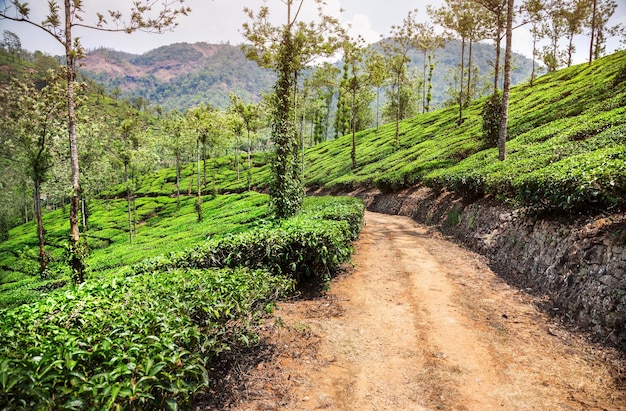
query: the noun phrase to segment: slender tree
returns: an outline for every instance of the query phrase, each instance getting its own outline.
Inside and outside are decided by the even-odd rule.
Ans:
[[[318,21],[307,24],[299,19],[304,0],[281,0],[286,10],[286,23],[276,26],[272,25],[269,19],[269,8],[263,5],[255,15],[253,10],[246,7],[245,11],[252,22],[243,24],[243,35],[252,45],[243,47],[247,57],[276,72],[277,78],[271,103],[272,111],[272,138],[275,144],[275,153],[272,164],[274,180],[270,188],[271,206],[277,218],[286,218],[296,213],[300,208],[304,194],[297,158],[299,146],[295,124],[296,98],[295,92],[300,72],[317,57],[331,56],[337,48],[341,28],[337,19],[324,14],[323,9],[325,3],[321,0],[313,0],[318,8]]]
[[[546,17],[543,22],[542,27],[543,38],[548,39],[549,43],[543,47],[543,61],[547,68],[548,72],[553,72],[566,63],[566,51],[560,49],[559,42],[567,33],[567,22],[564,13],[564,4],[558,0],[554,0],[550,3],[546,4]]]
[[[388,73],[385,64],[384,58],[376,48],[370,48],[365,52],[367,53],[366,62],[366,68],[369,82],[376,90],[376,115],[375,113],[376,130],[378,130],[380,121],[380,95],[381,89],[385,84],[388,78]]]
[[[32,16],[28,3],[15,0],[3,2],[4,7],[0,11],[0,19],[7,19],[32,25],[46,32],[63,46],[65,56],[67,79],[67,114],[72,183],[72,194],[70,210],[70,227],[71,265],[74,283],[84,283],[84,263],[78,223],[79,205],[81,194],[78,149],[76,130],[75,90],[76,72],[76,63],[84,54],[79,38],[74,35],[74,29],[89,29],[102,31],[131,33],[135,31],[160,32],[175,27],[178,15],[185,15],[191,10],[183,5],[183,0],[137,0],[132,3],[127,20],[119,10],[107,10],[108,17],[98,11],[93,25],[85,22],[83,0],[49,0],[47,13],[43,19]],[[162,8],[153,13],[153,9],[158,6]]]
[[[532,87],[536,74],[536,58],[538,54],[537,44],[541,37],[541,24],[545,14],[544,5],[543,0],[526,0],[521,9],[525,21],[531,24],[530,31],[533,40],[532,63],[532,67],[530,80],[530,84]]]
[[[506,148],[508,119],[508,111],[511,77],[512,44],[512,40],[514,13],[514,0],[508,0],[507,11],[506,36],[505,61],[504,64],[504,77],[502,97],[501,122],[500,125],[498,145],[499,151],[499,161],[506,161]]]
[[[474,2],[479,4],[489,11],[494,18],[491,21],[492,24],[487,26],[487,29],[490,33],[491,37],[494,41],[495,47],[495,59],[493,64],[494,68],[494,84],[493,91],[494,95],[498,93],[499,87],[501,52],[501,42],[505,34],[507,10],[507,0],[473,0]]]
[[[591,12],[586,22],[586,26],[590,29],[589,64],[591,65],[592,61],[602,56],[606,48],[606,42],[609,37],[616,36],[626,36],[626,30],[622,21],[610,27],[609,22],[617,7],[616,0],[593,0],[591,7]]]
[[[197,186],[196,209],[198,222],[202,222],[202,188],[206,183],[206,146],[209,142],[211,137],[210,128],[211,115],[214,110],[211,106],[201,104],[200,106],[187,110],[185,114],[187,125],[192,133],[195,135],[196,147],[195,151],[196,159],[196,170],[197,176],[196,180]]]
[[[418,37],[416,43],[416,49],[422,53],[423,61],[423,72],[422,77],[425,83],[422,92],[422,107],[424,112],[430,111],[429,110],[430,101],[428,99],[429,93],[432,88],[432,75],[434,68],[433,56],[436,50],[445,46],[446,36],[444,35],[437,34],[434,27],[428,23],[418,23]],[[427,77],[427,71],[429,72]],[[428,81],[426,80],[428,76]]]
[[[8,157],[21,165],[26,165],[27,171],[33,184],[33,202],[34,216],[37,226],[37,233],[39,248],[39,255],[40,275],[44,277],[49,257],[45,251],[45,232],[42,218],[41,187],[46,180],[53,163],[53,140],[59,136],[62,130],[64,101],[63,97],[62,78],[59,73],[50,71],[46,85],[42,89],[37,89],[32,79],[20,80],[16,78],[4,88],[0,89],[0,119],[2,123],[3,149]]]
[[[350,116],[349,97],[347,89],[347,85],[349,81],[349,65],[344,61],[342,73],[342,76],[338,84],[337,101],[334,124],[335,138],[347,135],[350,129]]]
[[[122,163],[124,172],[124,177],[127,195],[127,217],[129,237],[129,242],[132,246],[136,234],[135,201],[135,175],[133,162],[135,154],[139,147],[137,135],[137,130],[139,126],[135,118],[128,118],[121,121],[116,133],[116,137],[112,142],[115,158]]]
[[[589,19],[589,15],[591,14],[593,5],[590,4],[588,0],[572,0],[564,4],[562,12],[566,25],[566,33],[568,41],[567,52],[567,66],[570,67],[572,63],[572,56],[576,49],[574,43],[574,36],[582,33],[585,21]]]
[[[367,79],[364,64],[366,47],[364,39],[360,36],[356,38],[346,37],[343,44],[343,57],[345,65],[348,69],[346,78],[342,85],[342,90],[347,98],[346,102],[349,109],[349,128],[352,137],[351,152],[351,161],[353,170],[357,167],[356,152],[356,134],[358,126],[358,116],[361,102],[359,98],[359,94],[365,87]]]
[[[333,99],[338,87],[338,77],[341,70],[334,65],[328,62],[323,62],[322,64],[315,67],[311,82],[312,87],[318,91],[318,96],[323,102],[323,138],[319,142],[324,141],[329,139],[329,134],[331,111]]]
[[[390,36],[388,40],[380,43],[387,58],[387,66],[392,78],[392,87],[395,91],[396,104],[395,105],[396,112],[395,121],[396,124],[395,137],[396,144],[399,145],[399,123],[401,119],[402,108],[401,98],[402,94],[401,89],[402,83],[405,79],[407,74],[407,67],[409,60],[409,51],[416,48],[418,44],[420,31],[420,24],[416,21],[418,11],[415,9],[408,12],[408,15],[403,20],[402,26],[392,26]]]
[[[230,98],[231,104],[229,109],[239,117],[243,123],[247,136],[247,174],[248,190],[251,190],[252,142],[252,134],[258,131],[261,125],[262,115],[261,107],[259,103],[245,103],[241,98],[234,94],[230,94]]]
[[[473,8],[469,0],[446,0],[445,5],[438,9],[428,8],[429,13],[436,23],[457,34],[461,40],[461,53],[460,70],[461,76],[458,100],[459,108],[459,113],[458,124],[463,123],[463,108],[465,100],[464,88],[465,62],[465,51],[466,43],[471,37],[476,24],[475,17],[472,12]]]
[[[174,157],[176,176],[175,183],[177,203],[179,209],[181,204],[180,195],[181,171],[182,162],[187,153],[190,141],[189,138],[190,137],[185,118],[179,113],[169,113],[163,120],[164,144],[166,148]]]

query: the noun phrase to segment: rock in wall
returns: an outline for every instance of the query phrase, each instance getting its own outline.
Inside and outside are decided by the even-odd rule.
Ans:
[[[545,296],[551,307],[562,318],[579,327],[589,331],[600,340],[612,343],[626,350],[626,215],[622,214],[600,217],[582,217],[575,219],[540,218],[523,210],[514,210],[485,199],[469,202],[452,193],[436,193],[426,187],[417,187],[393,194],[383,194],[376,190],[357,191],[350,194],[362,198],[370,211],[408,216],[421,223],[438,226],[441,231],[456,238],[474,250],[489,258],[496,272],[511,283],[536,295]]]

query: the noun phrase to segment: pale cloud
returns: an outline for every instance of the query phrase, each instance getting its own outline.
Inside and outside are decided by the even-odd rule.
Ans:
[[[355,14],[351,21],[347,22],[350,26],[349,33],[352,37],[356,37],[360,35],[368,43],[373,43],[379,41],[382,34],[378,31],[373,29],[373,27],[369,17],[363,14]]]

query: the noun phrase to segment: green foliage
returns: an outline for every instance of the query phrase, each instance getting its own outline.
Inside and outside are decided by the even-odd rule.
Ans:
[[[275,300],[293,291],[294,279],[323,284],[352,251],[351,242],[359,235],[364,209],[363,202],[352,198],[313,197],[305,200],[301,214],[279,222],[266,221],[268,196],[254,193],[239,194],[207,200],[203,209],[203,223],[197,223],[194,212],[195,198],[187,198],[178,212],[174,198],[138,198],[138,213],[145,224],[131,248],[123,229],[125,222],[124,200],[109,200],[105,203],[94,202],[89,241],[106,241],[87,258],[91,270],[98,273],[89,277],[87,282],[77,287],[51,291],[70,282],[66,271],[64,279],[36,283],[40,294],[47,286],[50,293],[39,301],[0,311],[0,401],[5,409],[175,409],[188,406],[193,394],[208,387],[212,362],[222,353],[238,345],[256,342],[254,327],[260,317],[270,311]],[[1,276],[0,292],[9,292],[17,299],[32,299],[32,278],[14,273]],[[59,213],[48,225],[53,231],[64,216]],[[14,228],[12,237],[23,237],[27,229],[20,236]],[[198,234],[210,240],[201,243]],[[149,259],[159,249],[161,255]],[[133,261],[131,270],[125,265]]]
[[[90,228],[83,236],[89,251],[86,261],[88,268],[88,280],[100,277],[122,267],[169,251],[182,249],[204,241],[208,237],[247,230],[259,221],[268,217],[268,196],[250,192],[236,195],[203,198],[203,222],[198,224],[195,208],[196,198],[187,197],[183,199],[181,208],[177,210],[177,199],[167,196],[140,198],[136,200],[138,224],[138,231],[131,246],[127,231],[126,200],[94,200],[91,207]],[[11,306],[38,299],[44,293],[50,291],[46,285],[57,280],[69,279],[66,269],[67,228],[66,213],[59,210],[44,215],[48,241],[47,248],[51,258],[47,280],[35,280],[37,263],[37,237],[34,223],[23,225],[10,230],[10,239],[0,244],[0,307]],[[150,180],[145,180],[146,185],[151,185]]]
[[[502,97],[500,93],[494,94],[485,100],[482,115],[482,135],[487,147],[497,147],[498,143],[501,120],[502,101]]]
[[[286,295],[292,288],[291,282],[261,270],[236,269],[232,270],[179,270],[126,277],[119,275],[103,281],[92,281],[38,303],[3,311],[0,321],[0,401],[6,410],[33,409],[175,409],[188,404],[190,395],[209,384],[209,365],[216,356],[233,346],[252,341],[251,328],[276,298]]]
[[[339,265],[348,259],[352,251],[351,243],[355,240],[360,230],[364,207],[361,201],[349,198],[341,199],[325,197],[306,199],[303,211],[296,216],[247,231],[210,240],[198,246],[145,261],[133,267],[134,273],[140,273],[185,268],[202,269],[212,267],[236,267],[265,268],[275,273],[292,277],[299,281],[306,280],[315,282],[328,277],[336,271]]]

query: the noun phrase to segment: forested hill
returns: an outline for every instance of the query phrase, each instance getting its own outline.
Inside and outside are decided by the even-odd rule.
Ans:
[[[229,103],[228,94],[233,93],[245,100],[258,101],[262,94],[271,90],[274,78],[271,72],[246,59],[239,47],[228,44],[210,44],[201,42],[196,44],[179,43],[157,48],[141,55],[132,54],[106,49],[98,49],[89,53],[81,63],[83,73],[105,87],[109,93],[117,94],[121,97],[146,99],[151,105],[159,105],[165,109],[184,109],[204,102],[224,109]],[[433,80],[433,103],[438,106],[453,98],[447,90],[453,89],[455,68],[460,64],[461,42],[454,39],[436,53]],[[472,57],[477,82],[476,91],[491,90],[492,62],[496,59],[493,45],[480,43],[473,46]],[[515,54],[512,81],[515,85],[529,78],[533,62],[521,55]],[[422,72],[424,58],[422,54],[414,51],[411,55],[413,69],[419,76]],[[466,49],[466,61],[469,54]]]
[[[201,42],[193,44],[181,43],[160,47],[143,54],[138,55],[106,49],[98,49],[91,52],[81,61],[83,73],[105,87],[109,93],[117,94],[121,97],[135,98],[140,97],[146,99],[152,104],[161,106],[166,110],[183,109],[204,103],[223,108],[229,104],[229,93],[233,93],[246,100],[258,101],[263,93],[270,89],[274,81],[273,74],[247,59],[239,47],[226,44],[210,44]]]

